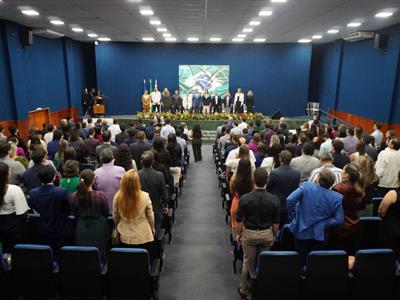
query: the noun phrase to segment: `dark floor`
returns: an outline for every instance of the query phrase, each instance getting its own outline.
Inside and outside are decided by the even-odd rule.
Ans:
[[[164,270],[161,274],[159,295],[161,300],[171,300],[206,299],[210,300],[239,299],[236,289],[239,283],[239,275],[234,275],[232,267],[232,257],[230,253],[229,236],[229,228],[225,223],[224,212],[221,207],[221,200],[219,192],[217,177],[215,173],[215,166],[212,159],[212,147],[206,144],[203,148],[203,161],[197,163],[191,162],[187,181],[184,187],[182,197],[179,202],[179,207],[176,212],[176,222],[173,229],[173,240],[171,245],[166,245],[166,260]],[[237,262],[238,269],[241,268]]]

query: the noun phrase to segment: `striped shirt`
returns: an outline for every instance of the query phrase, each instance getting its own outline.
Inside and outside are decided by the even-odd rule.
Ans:
[[[332,164],[329,164],[325,165],[312,171],[312,172],[309,178],[309,182],[313,182],[316,183],[317,179],[319,174],[323,168],[327,168],[331,171],[332,171],[335,177],[335,181],[333,185],[333,186],[342,182],[342,169],[336,167]]]

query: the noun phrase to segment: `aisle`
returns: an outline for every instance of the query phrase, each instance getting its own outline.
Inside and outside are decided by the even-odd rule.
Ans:
[[[236,289],[239,283],[239,275],[233,275],[232,258],[230,254],[229,239],[229,228],[224,222],[224,212],[221,207],[217,178],[215,172],[215,166],[212,160],[212,146],[203,146],[203,161],[198,163],[191,162],[191,166],[188,173],[188,180],[185,184],[183,192],[176,215],[176,222],[173,233],[173,240],[170,246],[166,245],[166,261],[164,270],[161,274],[159,295],[161,300],[177,300],[206,299],[210,300],[239,299]]]

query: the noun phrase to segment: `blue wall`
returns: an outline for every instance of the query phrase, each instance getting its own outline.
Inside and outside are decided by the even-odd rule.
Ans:
[[[231,93],[238,87],[242,87],[245,91],[253,89],[256,100],[256,110],[270,115],[279,108],[285,116],[304,115],[308,94],[309,76],[311,60],[311,46],[295,44],[253,45],[168,44],[102,43],[96,49],[97,86],[110,98],[107,108],[109,114],[133,114],[140,109],[140,98],[143,91],[143,78],[158,79],[159,89],[166,87],[171,91],[178,87],[178,68],[180,64],[225,64],[230,65],[230,81]]]

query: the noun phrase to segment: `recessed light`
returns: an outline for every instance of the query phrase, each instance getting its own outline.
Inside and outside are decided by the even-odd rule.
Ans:
[[[271,3],[285,3],[288,1],[286,0],[271,0]]]
[[[209,41],[214,42],[220,42],[221,40],[221,38],[219,37],[211,37],[209,40]]]
[[[257,26],[261,24],[261,22],[259,21],[250,21],[249,24],[251,26]]]
[[[159,20],[151,20],[148,22],[152,25],[161,25],[161,21]]]
[[[28,16],[38,16],[39,14],[39,12],[35,10],[31,9],[24,9],[20,11],[22,12],[22,13]]]
[[[187,41],[192,42],[198,42],[199,40],[199,38],[197,37],[189,37],[188,36]]]
[[[347,27],[352,27],[352,28],[361,26],[363,24],[360,22],[352,22],[348,24],[347,23]]]
[[[126,2],[131,3],[140,3],[144,0],[126,0]]]
[[[242,42],[245,40],[242,38],[234,38],[233,37],[232,42]]]
[[[150,16],[154,15],[154,13],[152,9],[141,9],[140,12],[141,14],[146,16]]]
[[[266,40],[266,38],[255,38],[253,41],[257,43],[264,43]]]
[[[84,31],[82,28],[78,27],[72,27],[71,30],[75,32],[79,33]]]
[[[161,27],[163,28],[157,28],[157,31],[160,32],[167,32],[167,28]]]
[[[271,16],[273,13],[273,11],[269,10],[263,10],[259,12],[259,16]]]
[[[313,40],[305,38],[303,39],[298,40],[298,43],[309,43]]]
[[[245,38],[248,36],[245,34],[238,34],[237,37],[240,38]]]
[[[393,12],[387,11],[383,11],[378,13],[374,16],[377,18],[387,18],[392,16],[393,14]]]
[[[65,24],[63,21],[59,20],[51,20],[50,23],[54,25],[60,26]]]
[[[99,36],[98,41],[104,42],[108,42],[112,40],[108,37],[100,37]]]
[[[317,39],[321,39],[324,37],[321,35],[314,35],[313,34],[312,39],[319,40]]]
[[[254,31],[253,30],[252,28],[244,28],[243,31],[244,32],[250,33]]]
[[[329,34],[336,34],[340,31],[337,29],[331,29],[326,32]]]
[[[92,38],[96,38],[99,36],[95,33],[90,33],[89,32],[88,37]]]
[[[154,41],[154,38],[152,37],[143,37],[142,40],[146,42],[150,42]]]
[[[175,42],[178,40],[174,37],[169,37],[164,39],[166,40],[164,41],[171,42]]]
[[[171,35],[170,33],[164,33],[163,36],[164,38],[168,38],[172,36]]]

